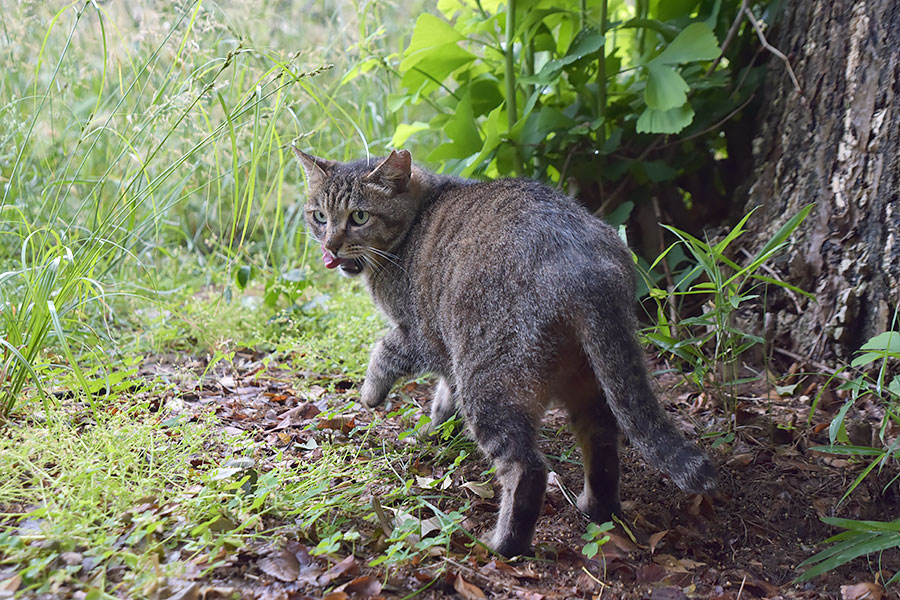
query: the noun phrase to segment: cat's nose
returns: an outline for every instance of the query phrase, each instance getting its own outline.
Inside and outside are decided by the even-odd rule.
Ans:
[[[332,236],[327,236],[323,244],[326,250],[328,250],[332,255],[337,256],[339,251],[343,245],[343,237],[336,235],[330,235]]]

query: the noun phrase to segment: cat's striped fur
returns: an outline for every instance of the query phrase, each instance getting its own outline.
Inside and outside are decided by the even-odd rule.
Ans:
[[[555,401],[566,407],[582,451],[586,479],[578,506],[599,522],[620,510],[617,435],[619,426],[645,457],[687,491],[710,492],[716,487],[716,471],[702,452],[675,429],[654,397],[635,333],[633,264],[630,252],[614,230],[566,196],[525,178],[478,182],[433,174],[412,165],[408,151],[393,152],[387,158],[335,163],[296,151],[308,177],[309,195],[305,209],[310,230],[322,242],[326,260],[352,275],[360,274],[393,328],[374,347],[360,398],[369,407],[381,402],[399,377],[430,371],[441,376],[432,409],[433,423],[441,423],[459,410],[479,446],[495,465],[503,489],[500,512],[490,545],[507,557],[529,551],[546,484],[546,466],[536,444],[536,426],[547,405]],[[363,210],[368,219],[360,226],[350,216]]]

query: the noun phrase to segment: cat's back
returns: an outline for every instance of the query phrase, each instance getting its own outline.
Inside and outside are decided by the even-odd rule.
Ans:
[[[462,303],[476,310],[534,311],[536,304],[521,299],[540,296],[546,309],[557,312],[576,295],[590,295],[594,286],[613,280],[625,291],[631,287],[632,270],[630,253],[613,228],[593,216],[573,199],[533,180],[519,178],[480,182],[450,188],[439,195],[425,212],[416,244],[415,284],[422,302],[438,309]]]
[[[614,229],[591,214],[573,199],[534,180],[518,178],[473,183],[453,187],[440,194],[424,214],[421,240],[422,260],[441,262],[445,267],[504,272],[527,270],[552,264],[577,270],[590,269],[589,264],[600,265],[609,262],[630,264],[630,254]]]

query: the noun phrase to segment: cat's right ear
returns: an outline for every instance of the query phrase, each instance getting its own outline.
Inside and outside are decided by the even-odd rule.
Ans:
[[[321,186],[327,178],[331,169],[335,166],[335,161],[325,159],[309,155],[292,145],[291,147],[298,158],[304,170],[307,179],[311,188]]]

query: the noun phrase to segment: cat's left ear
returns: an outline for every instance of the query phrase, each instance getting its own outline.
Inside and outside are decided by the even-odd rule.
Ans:
[[[363,180],[385,188],[395,193],[402,193],[407,190],[411,175],[411,156],[408,150],[403,149],[398,151],[395,150],[371,172],[365,176]]]
[[[324,159],[307,154],[296,147],[292,145],[291,148],[300,161],[306,175],[308,181],[311,188],[315,188],[321,185],[327,178],[330,171],[336,163],[330,160]]]

